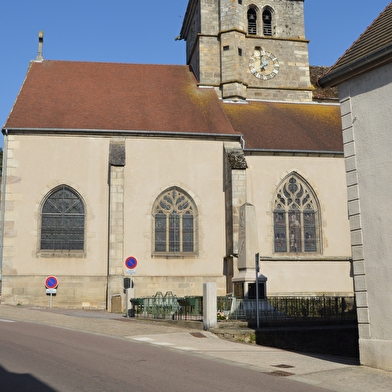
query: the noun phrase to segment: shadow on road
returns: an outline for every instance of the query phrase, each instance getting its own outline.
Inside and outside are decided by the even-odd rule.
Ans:
[[[0,366],[0,388],[1,392],[56,392],[55,390],[28,374],[20,374],[8,372],[4,368]]]

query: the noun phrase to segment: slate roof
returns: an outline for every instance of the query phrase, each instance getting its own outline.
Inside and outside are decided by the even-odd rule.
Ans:
[[[231,134],[235,133],[223,111],[213,89],[197,89],[196,81],[188,66],[131,64],[89,62],[47,61],[39,62],[31,62],[27,76],[4,128],[13,129],[43,129],[106,130],[202,133]]]
[[[356,75],[373,67],[378,66],[386,62],[392,61],[392,1],[380,14],[352,45],[336,62],[323,77],[319,79],[319,83],[323,86],[333,86],[343,81],[348,78]]]
[[[223,107],[235,130],[243,134],[245,141],[245,148],[254,150],[305,151],[335,152],[339,153],[343,151],[343,143],[342,139],[340,109],[338,105],[331,105],[311,103],[288,103],[251,101],[246,104],[224,103]]]
[[[232,137],[238,140],[243,135],[246,149],[261,150],[288,150],[338,152],[343,152],[339,105],[266,102],[250,102],[239,104],[221,102],[214,89],[198,88],[197,82],[188,66],[55,61],[45,61],[31,62],[26,78],[4,128],[14,132],[19,130],[70,131],[141,132],[212,136]]]

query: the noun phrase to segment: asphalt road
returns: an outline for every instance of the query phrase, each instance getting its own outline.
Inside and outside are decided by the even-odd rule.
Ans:
[[[283,377],[278,377],[244,367],[234,366],[227,362],[206,357],[197,353],[184,351],[180,352],[164,346],[156,346],[120,338],[19,321],[0,320],[0,392],[53,392],[92,391],[96,392],[141,391],[224,391],[301,392],[320,392],[325,390],[314,386],[305,384]]]

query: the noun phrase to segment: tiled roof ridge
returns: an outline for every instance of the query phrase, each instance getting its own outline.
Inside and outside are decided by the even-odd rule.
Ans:
[[[99,61],[77,60],[61,60],[45,59],[41,61],[31,60],[30,63],[46,63],[50,62],[55,63],[70,63],[87,64],[92,65],[90,64],[99,65],[115,65],[132,66],[136,66],[169,67],[190,67],[184,64],[183,65],[179,64],[165,64],[161,63],[157,64],[145,63],[132,63],[116,61],[110,62],[112,61]]]

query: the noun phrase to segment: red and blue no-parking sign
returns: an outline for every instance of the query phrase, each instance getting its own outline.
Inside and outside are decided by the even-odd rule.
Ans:
[[[137,264],[138,263],[136,258],[134,256],[130,256],[125,260],[125,264],[126,268],[131,269],[131,270],[136,268]]]
[[[59,284],[58,279],[54,276],[48,276],[45,280],[45,285],[47,289],[53,289],[57,288],[58,284]]]

